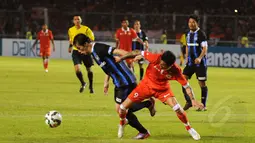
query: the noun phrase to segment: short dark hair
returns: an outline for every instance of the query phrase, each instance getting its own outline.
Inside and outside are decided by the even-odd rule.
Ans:
[[[75,45],[76,44],[81,45],[85,45],[85,43],[90,43],[91,41],[89,37],[88,37],[84,34],[77,34],[74,38],[73,44]]]
[[[122,20],[121,18],[121,23],[124,21],[126,21],[128,24],[129,22],[127,18],[123,18]]]
[[[193,19],[198,23],[199,23],[200,19],[197,15],[190,15],[189,18],[190,20],[190,18]]]
[[[173,52],[169,51],[165,51],[162,55],[161,60],[163,60],[168,66],[172,66],[175,62],[176,61],[176,57]]]

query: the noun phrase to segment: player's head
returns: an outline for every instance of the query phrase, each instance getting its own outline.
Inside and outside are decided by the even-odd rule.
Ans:
[[[48,27],[47,24],[43,24],[42,26],[42,30],[45,31],[49,28]]]
[[[138,21],[137,19],[134,23],[134,29],[136,30],[140,30],[141,26],[139,19]]]
[[[90,38],[83,34],[77,34],[74,38],[74,42],[73,42],[75,46],[79,49],[80,52],[86,54],[90,54],[92,52],[90,46],[91,48],[91,42]]]
[[[80,25],[82,22],[82,20],[80,16],[77,15],[73,17],[73,22],[75,26]]]
[[[127,19],[123,19],[122,21],[121,19],[121,24],[124,29],[128,27],[129,23]]]
[[[161,58],[160,65],[162,69],[166,69],[166,70],[170,69],[175,62],[176,61],[176,57],[173,52],[170,51],[166,51],[162,54]]]
[[[189,15],[188,24],[189,28],[192,32],[193,31],[197,30],[199,21],[199,17],[196,15],[191,15],[190,17]]]

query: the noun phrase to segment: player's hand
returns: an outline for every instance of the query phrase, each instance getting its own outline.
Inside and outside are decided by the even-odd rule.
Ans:
[[[198,109],[200,109],[204,108],[204,105],[201,103],[195,100],[192,100],[192,106]]]
[[[200,58],[196,58],[195,60],[195,64],[200,64],[201,63],[201,59]]]
[[[145,51],[147,51],[149,49],[148,44],[147,42],[144,43]]]
[[[104,87],[104,95],[106,95],[107,97],[108,93],[108,88],[106,87]]]
[[[135,61],[133,62],[136,62],[142,59],[144,57],[141,55],[136,56],[133,60]]]
[[[68,52],[71,53],[72,51],[72,47],[70,47],[69,49],[68,47]]]
[[[105,83],[104,84],[104,95],[108,95],[109,83],[109,82]]]
[[[115,60],[117,63],[122,61],[121,57],[117,56],[114,56]]]

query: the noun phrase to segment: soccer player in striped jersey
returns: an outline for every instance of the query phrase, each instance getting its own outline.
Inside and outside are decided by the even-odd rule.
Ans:
[[[139,20],[136,20],[134,23],[134,30],[135,30],[138,37],[147,45],[148,45],[148,38],[143,30],[141,30],[141,25]],[[145,50],[144,45],[137,41],[138,40],[133,40],[132,50],[138,50],[142,51]],[[143,66],[144,60],[142,59],[138,61],[139,66],[140,70],[140,80],[142,80],[144,72],[144,70]]]
[[[80,52],[86,54],[91,54],[93,58],[96,62],[108,76],[112,78],[115,86],[114,92],[114,96],[116,104],[116,111],[119,112],[119,105],[123,102],[136,86],[136,79],[134,75],[124,62],[118,62],[120,63],[115,62],[114,55],[123,55],[127,53],[126,51],[119,49],[114,48],[108,45],[101,43],[91,43],[90,39],[86,35],[82,34],[78,34],[74,39],[74,43]],[[151,98],[150,100],[144,101],[133,106],[132,106],[127,114],[127,120],[129,121],[124,120],[121,122],[125,122],[125,126],[127,123],[131,126],[137,129],[140,132],[133,139],[144,139],[150,136],[150,134],[147,129],[144,128],[140,123],[137,118],[137,117],[132,113],[139,110],[143,108],[148,108],[150,112],[151,116],[154,116],[156,112],[155,107],[155,101]],[[107,78],[105,82],[104,89],[105,87],[105,94],[108,90],[109,84],[109,78]],[[124,128],[119,128],[118,135],[119,138],[122,138],[124,130]]]
[[[187,42],[186,51],[187,63],[183,71],[183,73],[188,81],[195,72],[197,79],[198,79],[201,90],[201,101],[204,105],[204,108],[196,110],[199,111],[207,111],[206,104],[208,93],[208,89],[206,84],[207,76],[207,61],[206,57],[208,45],[206,36],[205,32],[201,30],[198,26],[199,18],[195,15],[191,15],[189,18],[188,25],[190,30],[187,34],[187,38],[186,36]],[[185,90],[183,88],[183,92],[186,100],[186,104],[184,108],[184,110],[188,110],[192,106],[191,101]]]

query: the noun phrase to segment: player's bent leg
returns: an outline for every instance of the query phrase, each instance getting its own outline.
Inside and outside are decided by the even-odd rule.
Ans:
[[[86,67],[88,79],[89,79],[89,85],[90,93],[94,93],[93,86],[93,73],[91,67],[90,65],[90,67]]]
[[[72,53],[72,58],[74,66],[74,68],[76,75],[79,80],[81,84],[81,86],[79,90],[79,91],[81,94],[84,90],[86,86],[86,84],[83,78],[82,71],[81,73],[80,66],[82,62],[82,56],[77,50],[73,50]]]
[[[119,113],[120,121],[118,132],[118,138],[122,138],[124,134],[124,128],[126,124],[126,117],[128,112],[128,108],[131,107],[131,106],[133,102],[129,99],[128,98],[120,105],[119,109]]]
[[[184,124],[186,129],[193,138],[194,140],[198,140],[200,139],[200,135],[191,127],[188,121],[188,119],[186,113],[182,108],[178,102],[177,101],[175,97],[171,97],[169,98],[164,102],[168,105],[175,111],[177,116],[182,123]]]
[[[79,80],[81,84],[81,86],[79,91],[81,94],[84,90],[86,86],[86,84],[83,78],[82,72],[81,72],[80,68],[80,64],[75,64],[77,65],[74,65],[75,72],[77,77]]]
[[[192,103],[189,96],[186,92],[185,88],[182,87],[182,91],[184,95],[186,102],[186,103],[183,109],[186,111],[187,110],[192,107]],[[185,75],[184,75],[187,80],[189,79],[189,76]]]

